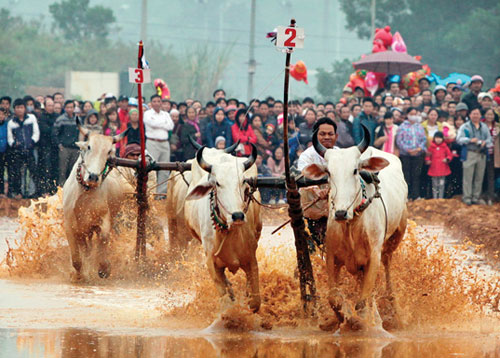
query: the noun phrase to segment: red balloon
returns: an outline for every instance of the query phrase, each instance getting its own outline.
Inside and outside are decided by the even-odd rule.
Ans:
[[[307,84],[308,84],[307,75],[307,68],[304,62],[300,60],[294,66],[293,63],[290,67],[290,75],[295,79],[298,81],[303,81]]]

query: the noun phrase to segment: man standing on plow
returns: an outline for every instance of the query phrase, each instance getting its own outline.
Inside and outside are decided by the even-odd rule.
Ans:
[[[308,243],[311,252],[315,252],[315,244],[319,247],[323,245],[327,226],[327,222],[329,210],[327,201],[329,190],[328,184],[324,184],[320,186],[312,186],[300,189],[302,206],[303,208],[314,202],[316,203],[304,211],[304,215],[307,220],[308,227],[313,241]],[[336,148],[335,144],[338,138],[337,131],[337,126],[335,122],[329,118],[325,117],[318,119],[313,128],[313,133],[317,131],[319,142],[325,147],[329,149]],[[326,165],[326,160],[320,155],[316,151],[312,145],[300,155],[297,165],[297,169],[301,171],[310,164],[317,164]]]

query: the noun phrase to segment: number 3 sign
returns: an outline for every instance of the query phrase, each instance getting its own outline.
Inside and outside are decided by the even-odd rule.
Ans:
[[[277,26],[277,37],[276,46],[278,47],[299,48],[303,48],[304,40],[304,28],[289,27]]]
[[[150,83],[151,81],[150,69],[129,68],[129,82],[132,83],[140,84],[145,83]]]

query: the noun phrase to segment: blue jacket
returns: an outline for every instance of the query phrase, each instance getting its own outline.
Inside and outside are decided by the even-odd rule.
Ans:
[[[8,121],[7,119],[2,123],[0,125],[0,153],[4,153],[6,151],[8,144],[8,138],[7,131]]]
[[[232,145],[232,136],[231,125],[230,121],[226,118],[220,123],[220,124],[215,120],[208,124],[207,128],[206,143],[208,147],[213,148],[215,147],[215,141],[218,136],[223,136],[226,141],[226,147]]]
[[[369,145],[372,146],[374,145],[375,135],[375,130],[379,124],[376,119],[372,116],[367,116],[363,111],[354,119],[353,126],[353,138],[356,145],[360,143],[363,138],[363,130],[360,124],[364,124],[368,129],[370,133],[371,139]]]
[[[16,149],[23,150],[30,150],[34,148],[35,143],[37,143],[39,139],[40,134],[38,124],[35,116],[31,114],[26,114],[22,122],[17,117],[13,117],[8,123],[7,128],[8,142],[11,147]]]

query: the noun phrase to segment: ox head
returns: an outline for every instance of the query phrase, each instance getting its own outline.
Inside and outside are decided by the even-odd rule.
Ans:
[[[311,164],[303,170],[305,176],[312,179],[319,179],[327,175],[329,176],[330,193],[329,198],[332,206],[330,213],[334,220],[340,221],[351,220],[354,216],[354,209],[362,202],[362,190],[360,176],[360,172],[377,172],[386,167],[390,163],[382,157],[373,157],[362,160],[360,158],[362,153],[367,149],[370,142],[370,131],[362,124],[364,137],[360,144],[346,149],[328,149],[319,143],[316,132],[313,136],[313,144],[317,152],[326,159],[327,163],[326,165]]]
[[[245,222],[245,205],[246,193],[250,188],[245,179],[245,172],[253,166],[257,157],[257,148],[252,143],[252,154],[246,159],[235,157],[227,153],[222,152],[216,153],[214,162],[210,165],[203,157],[204,146],[198,150],[196,156],[196,160],[199,166],[204,170],[209,173],[207,180],[196,185],[190,192],[185,200],[195,200],[203,197],[213,190],[215,191],[216,205],[221,215],[229,225],[238,225]]]
[[[76,145],[80,148],[81,154],[81,173],[77,173],[77,175],[81,175],[81,179],[85,185],[92,188],[99,186],[102,182],[105,176],[110,169],[107,163],[108,159],[115,156],[115,144],[126,136],[128,130],[118,135],[112,137],[94,133],[92,133],[87,129],[81,126],[77,117],[77,126],[80,132],[88,140],[76,142]]]

